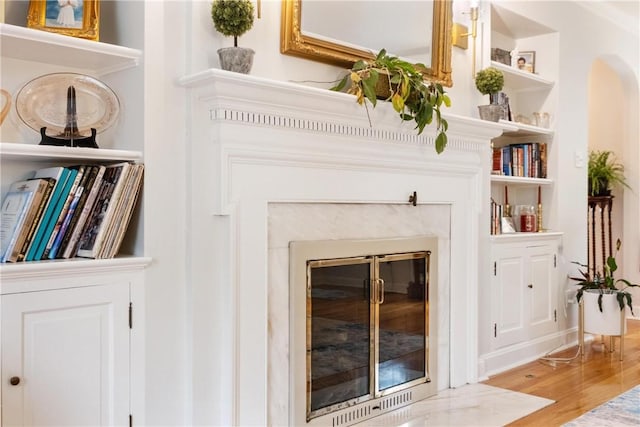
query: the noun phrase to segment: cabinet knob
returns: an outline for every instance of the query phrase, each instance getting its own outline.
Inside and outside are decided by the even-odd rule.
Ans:
[[[10,384],[13,386],[15,386],[19,384],[20,382],[20,378],[16,376],[10,378]]]
[[[529,288],[533,288],[533,284],[529,284],[528,287]]]

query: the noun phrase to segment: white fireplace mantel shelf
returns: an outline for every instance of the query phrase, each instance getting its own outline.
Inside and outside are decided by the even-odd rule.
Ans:
[[[214,111],[234,111],[257,115],[254,117],[245,116],[242,120],[266,120],[265,125],[282,125],[277,118],[291,118],[312,121],[311,128],[319,125],[314,121],[329,122],[346,125],[354,129],[342,129],[341,132],[361,134],[366,137],[383,135],[388,138],[390,131],[413,136],[415,141],[426,140],[434,135],[434,125],[430,125],[425,128],[422,138],[415,135],[413,122],[402,122],[389,103],[379,102],[375,108],[368,107],[371,125],[367,116],[367,109],[357,104],[352,95],[290,82],[280,81],[217,69],[209,69],[180,78],[178,83],[185,87],[194,89],[196,98]],[[449,123],[449,138],[452,146],[460,138],[485,144],[487,140],[508,131],[516,131],[517,127],[504,122],[499,123],[446,113],[446,107],[443,111],[443,116]],[[258,117],[261,113],[266,117]]]

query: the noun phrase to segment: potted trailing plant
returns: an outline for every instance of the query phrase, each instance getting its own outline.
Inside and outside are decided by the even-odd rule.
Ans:
[[[485,120],[496,121],[506,116],[502,105],[499,105],[499,94],[504,85],[504,77],[503,72],[493,67],[489,67],[477,72],[475,78],[476,87],[481,94],[490,96],[490,104],[478,106],[481,119]]]
[[[447,134],[448,124],[441,114],[440,108],[444,105],[450,107],[451,101],[440,83],[425,82],[423,74],[418,70],[425,67],[421,64],[412,64],[393,56],[387,55],[386,50],[382,49],[373,61],[360,60],[355,63],[348,74],[335,86],[331,90],[341,91],[349,84],[347,92],[356,96],[356,101],[367,108],[367,101],[375,108],[378,98],[391,102],[394,109],[404,121],[415,121],[418,134],[421,134],[426,126],[432,123],[435,117],[437,134],[435,147],[438,154],[443,152],[447,144]]]
[[[625,179],[624,174],[624,168],[622,164],[618,163],[615,159],[612,151],[606,150],[604,151],[590,151],[588,162],[588,192],[590,196],[609,196],[611,193],[611,188],[619,185],[630,188]]]
[[[225,36],[233,36],[234,40],[234,46],[232,47],[218,49],[218,53],[222,69],[232,71],[248,74],[252,66],[253,58],[255,52],[251,49],[238,47],[238,37],[245,33],[252,28],[254,20],[254,7],[250,0],[214,0],[211,9],[211,16],[216,30]]]
[[[618,268],[615,256],[610,255],[607,260],[602,272],[598,271],[595,267],[589,272],[588,266],[577,262],[572,262],[588,270],[579,270],[581,277],[571,277],[571,279],[577,281],[576,285],[579,286],[576,296],[578,302],[584,299],[583,303],[584,311],[584,331],[604,335],[623,335],[626,331],[621,329],[620,313],[627,306],[633,315],[632,294],[628,291],[628,287],[635,287],[640,286],[621,278],[615,279],[614,274]],[[616,243],[616,255],[619,251],[621,246],[620,238]]]

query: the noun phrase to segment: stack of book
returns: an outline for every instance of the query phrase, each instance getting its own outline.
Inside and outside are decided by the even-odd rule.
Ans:
[[[0,262],[15,262],[78,257],[101,259],[116,257],[137,201],[142,184],[144,164],[123,162],[109,165],[80,165],[69,167],[54,167],[37,170],[31,179],[14,182],[4,198],[0,213]]]
[[[547,143],[529,142],[531,143],[513,144],[493,149],[492,174],[520,177],[539,178],[547,178]]]

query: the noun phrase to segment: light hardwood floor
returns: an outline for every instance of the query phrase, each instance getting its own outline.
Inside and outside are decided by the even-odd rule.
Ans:
[[[596,407],[640,383],[640,320],[628,319],[628,333],[625,338],[624,361],[619,360],[618,343],[616,339],[616,351],[613,353],[598,351],[591,344],[600,342],[600,338],[586,344],[584,362],[579,357],[567,364],[559,363],[554,367],[539,361],[535,361],[490,378],[485,384],[555,400],[555,403],[509,425],[514,426],[559,426]],[[556,357],[564,357],[569,358],[576,354],[577,346],[552,355]]]

